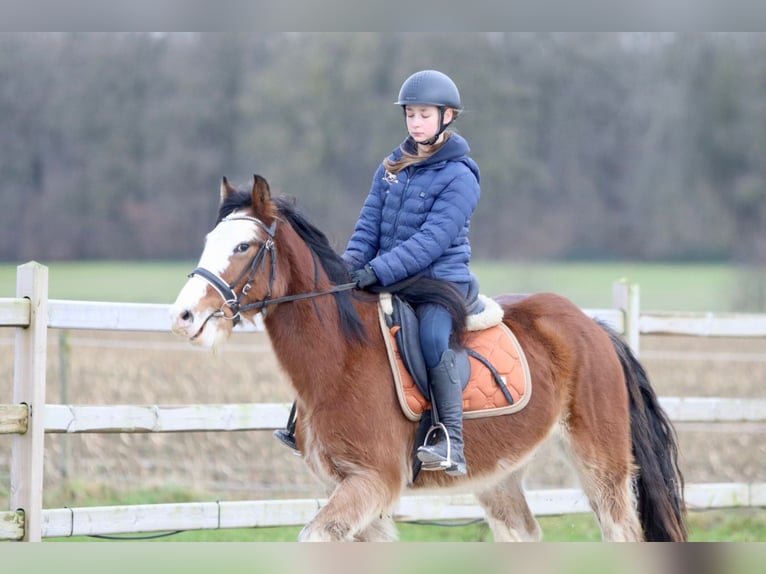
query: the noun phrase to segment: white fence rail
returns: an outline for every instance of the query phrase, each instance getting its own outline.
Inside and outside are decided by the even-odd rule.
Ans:
[[[272,430],[283,426],[291,407],[290,403],[254,403],[250,404],[164,405],[69,405],[49,404],[45,406],[45,433],[140,433],[217,432]],[[746,399],[715,397],[660,397],[660,404],[674,422],[691,423],[760,423],[766,421],[766,399]],[[0,405],[0,434],[22,434],[26,431],[29,408],[25,405]]]
[[[45,377],[48,328],[135,331],[169,331],[168,305],[47,300],[47,268],[33,262],[18,267],[16,298],[0,298],[0,326],[16,329],[13,403],[0,405],[0,434],[12,434],[11,489],[10,511],[0,513],[0,539],[38,541],[43,537],[304,524],[325,501],[317,499],[247,501],[52,509],[42,508],[44,434],[49,433],[104,433],[269,430],[283,426],[289,404],[143,406],[135,405],[88,406],[45,404]],[[641,334],[756,337],[766,337],[766,315],[745,315],[702,313],[640,313],[638,286],[622,282],[614,284],[612,309],[583,310],[622,332],[637,353]],[[766,422],[766,399],[660,397],[662,405],[675,422]],[[484,514],[471,495],[439,496],[404,496],[396,513],[399,520],[480,518]],[[766,505],[766,484],[688,484],[685,498],[691,509]],[[589,512],[587,501],[578,489],[529,491],[528,496],[532,510],[538,515]]]
[[[168,531],[266,527],[286,525],[301,525],[307,523],[326,501],[322,499],[295,499],[289,500],[229,501],[51,509],[42,511],[41,537],[87,536],[120,533],[124,534]],[[397,521],[431,520],[435,521],[472,520],[483,516],[483,511],[471,494],[435,496],[404,496],[398,505],[395,515]],[[696,484],[686,486],[686,501],[690,508],[725,508],[747,506],[766,506],[766,485],[729,484]],[[529,490],[527,497],[531,510],[537,516],[583,513],[591,512],[583,491],[573,489]],[[19,514],[9,514],[10,520],[0,527],[0,536],[18,539],[23,536],[23,521]]]

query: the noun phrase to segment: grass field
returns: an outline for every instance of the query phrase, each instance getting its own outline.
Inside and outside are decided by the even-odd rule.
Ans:
[[[766,512],[761,509],[735,509],[699,511],[690,512],[688,516],[689,540],[695,542],[719,541],[734,542],[766,541]],[[77,490],[77,506],[121,505],[126,504],[149,504],[167,502],[191,502],[201,499],[199,493],[177,488],[147,489],[125,492],[89,486],[81,483],[72,485],[54,494],[71,505],[73,490]],[[401,542],[473,542],[492,541],[492,535],[487,524],[482,521],[448,523],[444,522],[402,523],[397,525]],[[296,542],[301,526],[179,532],[154,538],[155,534],[149,534],[152,540],[178,542],[202,542],[215,541],[238,542]],[[600,531],[593,514],[574,514],[570,515],[538,517],[546,542],[594,542],[600,540]],[[56,538],[49,541],[100,541],[114,538],[135,539],[142,535],[125,535],[111,537],[88,537]]]
[[[693,512],[689,518],[690,542],[752,542],[766,540],[766,513],[752,509]],[[302,527],[267,527],[263,528],[181,532],[150,539],[158,541],[179,542],[296,542]],[[428,524],[398,523],[399,540],[403,542],[492,542],[492,535],[487,524],[483,521],[469,524]],[[543,542],[600,542],[600,531],[592,515],[566,515],[553,517],[542,517],[538,518],[544,533]],[[96,541],[137,538],[142,535],[122,535],[113,537],[82,537],[45,539],[51,541]]]
[[[569,297],[581,307],[602,308],[611,306],[611,289],[614,282],[623,278],[639,285],[641,293],[641,308],[648,310],[706,311],[728,311],[749,310],[762,305],[761,296],[742,299],[749,293],[762,293],[763,273],[723,264],[590,263],[522,263],[477,261],[472,264],[473,271],[480,279],[483,293],[491,295],[507,292],[553,291]],[[50,298],[61,299],[162,303],[172,302],[195,262],[154,262],[55,262],[48,264]],[[16,264],[2,264],[0,268],[0,297],[12,297],[15,293]]]
[[[689,540],[693,542],[749,542],[766,540],[766,513],[763,509],[744,508],[700,511],[691,511],[688,516]],[[73,494],[78,507],[166,503],[171,502],[193,502],[205,498],[200,493],[175,487],[155,489],[142,489],[124,492],[84,483],[71,483],[63,489],[52,493],[52,499],[46,508],[58,508],[66,504],[72,505]],[[49,538],[48,542],[93,542],[115,540],[144,540],[165,542],[296,542],[301,526],[229,529],[164,533],[130,534],[107,536]],[[492,541],[492,535],[487,524],[482,521],[460,522],[414,522],[398,523],[399,539],[403,542],[481,542]],[[600,532],[593,514],[574,514],[570,515],[538,517],[543,533],[543,542],[596,542],[600,540]]]
[[[80,506],[273,497],[268,489],[288,484],[295,488],[313,484],[296,458],[285,454],[267,433],[194,433],[159,435],[51,435],[46,438],[46,508]],[[284,402],[292,399],[269,352],[257,350],[266,347],[263,333],[242,335],[222,359],[191,351],[169,334],[150,334],[73,332],[69,402],[88,404],[152,404]],[[642,310],[723,311],[741,310],[735,296],[743,272],[731,266],[594,263],[537,264],[477,262],[473,267],[482,282],[483,293],[554,291],[567,295],[584,308],[610,307],[612,282],[625,278],[640,285]],[[658,393],[669,395],[762,397],[766,378],[766,361],[714,362],[698,359],[676,362],[651,356],[651,352],[727,353],[759,358],[765,351],[762,340],[735,340],[722,349],[712,339],[642,338],[646,364]],[[49,266],[50,297],[60,299],[171,303],[195,263],[190,262],[121,262],[53,263]],[[730,429],[712,433],[697,429],[681,429],[685,473],[689,482],[764,482],[763,430],[745,433]],[[701,541],[766,541],[766,510],[757,508],[690,513],[691,540]],[[484,523],[459,526],[400,524],[402,541],[480,541],[492,538]],[[162,540],[225,541],[293,541],[300,527],[186,532]],[[546,541],[592,541],[600,537],[591,514],[541,518]],[[49,338],[48,402],[63,402],[57,364],[59,338]],[[559,487],[557,463],[544,456],[532,473],[533,488]],[[0,351],[0,402],[8,402],[11,374],[12,339]],[[0,297],[14,297],[16,265],[0,265]],[[0,502],[8,498],[7,461],[9,440],[0,443]],[[71,479],[63,482],[58,466],[66,447],[71,449]],[[269,460],[267,476],[255,461]],[[190,483],[176,489],[165,486],[185,480]],[[311,496],[298,491],[295,497]],[[246,484],[249,491],[236,490]]]

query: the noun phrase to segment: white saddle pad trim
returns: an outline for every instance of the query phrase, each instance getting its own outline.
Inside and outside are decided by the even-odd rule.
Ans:
[[[493,299],[479,293],[478,297],[484,306],[484,310],[480,313],[468,316],[466,328],[469,331],[478,331],[492,327],[501,323],[504,315],[503,310],[499,303]],[[393,314],[393,308],[392,297],[390,293],[380,293],[380,304],[384,314],[389,315]]]

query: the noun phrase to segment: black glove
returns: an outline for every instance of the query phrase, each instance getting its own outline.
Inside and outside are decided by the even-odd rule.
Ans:
[[[364,268],[351,272],[351,278],[358,289],[362,289],[378,283],[378,279],[373,269],[369,263]]]

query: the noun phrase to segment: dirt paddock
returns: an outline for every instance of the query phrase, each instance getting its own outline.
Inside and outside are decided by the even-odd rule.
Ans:
[[[67,332],[68,344],[61,345],[63,333],[52,329],[49,334],[47,403],[85,404],[160,404],[290,402],[293,396],[276,363],[266,334],[237,334],[220,356],[194,349],[170,334],[118,333],[79,331]],[[103,483],[119,491],[168,486],[194,490],[209,498],[228,499],[305,497],[325,495],[300,459],[278,444],[267,431],[224,433],[46,435],[46,489],[54,491],[69,479],[76,484]],[[641,341],[641,357],[659,396],[763,397],[766,386],[766,339],[709,339],[678,337],[644,337]],[[766,429],[764,425],[678,424],[677,430],[681,447],[681,462],[687,483],[710,482],[766,482]],[[548,445],[535,460],[527,478],[527,488],[552,488],[577,486],[576,480],[553,445]],[[0,403],[11,403],[13,371],[13,336],[10,330],[0,336]],[[7,495],[11,437],[0,437],[0,498]],[[61,358],[66,347],[71,349],[67,360]]]

